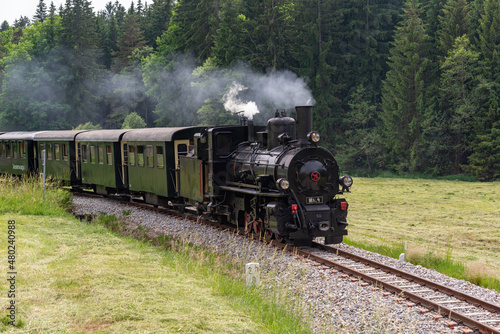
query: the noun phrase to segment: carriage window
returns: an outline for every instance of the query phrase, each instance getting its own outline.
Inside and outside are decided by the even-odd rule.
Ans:
[[[136,147],[134,146],[129,145],[128,149],[129,151],[128,153],[129,165],[134,166],[135,164],[135,157]]]
[[[14,141],[12,141],[12,151],[13,157],[14,159],[18,158],[18,156],[17,143]]]
[[[106,145],[106,154],[107,158],[106,161],[107,165],[112,165],[112,154],[111,145]]]
[[[153,149],[151,145],[148,145],[146,148],[146,152],[147,166],[150,167],[154,167],[153,154]]]
[[[4,146],[2,142],[0,142],[0,157],[4,157]]]
[[[98,163],[100,164],[104,164],[104,148],[102,146],[98,146]]]
[[[55,144],[54,148],[55,152],[54,151],[55,159],[56,160],[60,160],[60,146],[59,144]]]
[[[47,147],[47,160],[52,160],[53,152],[52,153],[53,147],[52,149],[52,144],[48,144]]]
[[[81,146],[82,158],[84,163],[87,163],[88,159],[88,147],[87,145],[83,145]]]
[[[62,144],[62,154],[63,160],[67,161],[68,159],[68,157],[67,144]]]
[[[161,146],[156,146],[156,155],[157,167],[160,168],[164,168],[164,164],[163,157],[164,159],[163,151],[163,147]]]
[[[220,156],[222,156],[229,155],[231,152],[232,140],[232,133],[218,133],[215,138],[216,144],[216,154]]]
[[[11,155],[10,150],[10,143],[8,142],[5,143],[6,157],[9,158],[10,158]]]
[[[144,166],[144,146],[137,146],[137,160],[138,166]]]
[[[96,156],[95,147],[96,146],[92,145],[90,146],[89,147],[90,159],[90,163],[95,164],[96,160]]]
[[[20,154],[21,158],[26,158],[26,143],[23,141],[19,141],[19,146]]]

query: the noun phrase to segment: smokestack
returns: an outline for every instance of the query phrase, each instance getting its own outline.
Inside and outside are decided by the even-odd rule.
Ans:
[[[254,142],[254,127],[253,120],[247,120],[248,130],[248,141],[250,142]]]
[[[297,135],[298,143],[301,145],[308,145],[307,134],[312,131],[312,106],[295,106],[296,111]]]

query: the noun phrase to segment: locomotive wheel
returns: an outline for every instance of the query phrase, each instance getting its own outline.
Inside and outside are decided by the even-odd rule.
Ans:
[[[268,230],[265,230],[265,234],[264,235],[266,240],[270,241],[271,240],[275,237],[274,233],[270,230],[266,229]]]
[[[283,243],[285,242],[285,238],[281,235],[279,234],[275,234],[275,238],[277,242]]]
[[[245,231],[248,233],[252,233],[254,224],[255,218],[252,213],[245,213],[244,217],[245,227]]]
[[[258,218],[254,220],[253,226],[253,230],[255,234],[260,235],[262,230],[263,224],[262,225],[262,220],[259,218]]]

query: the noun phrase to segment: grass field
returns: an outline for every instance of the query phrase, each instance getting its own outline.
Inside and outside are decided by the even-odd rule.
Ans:
[[[351,193],[346,195],[349,205],[349,234],[347,242],[396,257],[404,250],[404,241],[408,241],[409,257],[417,260],[431,262],[458,262],[458,268],[462,263],[464,270],[463,275],[469,276],[492,277],[500,280],[500,182],[488,183],[414,179],[369,178],[355,178]],[[461,271],[457,268],[451,268],[450,271]]]
[[[69,194],[53,189],[48,194],[46,203],[41,203],[41,187],[24,182],[4,182],[0,181],[0,232],[0,258],[4,262],[3,271],[7,273],[8,220],[15,220],[16,244],[16,327],[8,326],[9,286],[6,280],[0,286],[0,332],[5,333],[266,333],[309,333],[307,321],[288,312],[275,303],[262,298],[240,280],[226,273],[226,263],[215,263],[217,258],[206,252],[185,245],[172,250],[167,247],[160,247],[112,232],[102,224],[89,224],[77,220],[64,211],[65,207],[54,203],[68,203]]]

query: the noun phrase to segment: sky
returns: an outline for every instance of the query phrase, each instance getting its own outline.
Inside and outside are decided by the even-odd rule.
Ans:
[[[0,25],[5,19],[12,27],[14,20],[19,18],[22,16],[26,16],[32,20],[35,14],[37,5],[40,0],[0,0]],[[104,10],[105,6],[110,0],[91,0],[92,6],[95,12],[102,10]],[[66,1],[64,0],[45,0],[45,3],[49,9],[51,1],[52,1],[58,10],[61,4],[64,5]],[[127,9],[130,7],[132,0],[117,0]],[[112,1],[114,4],[115,0]]]

